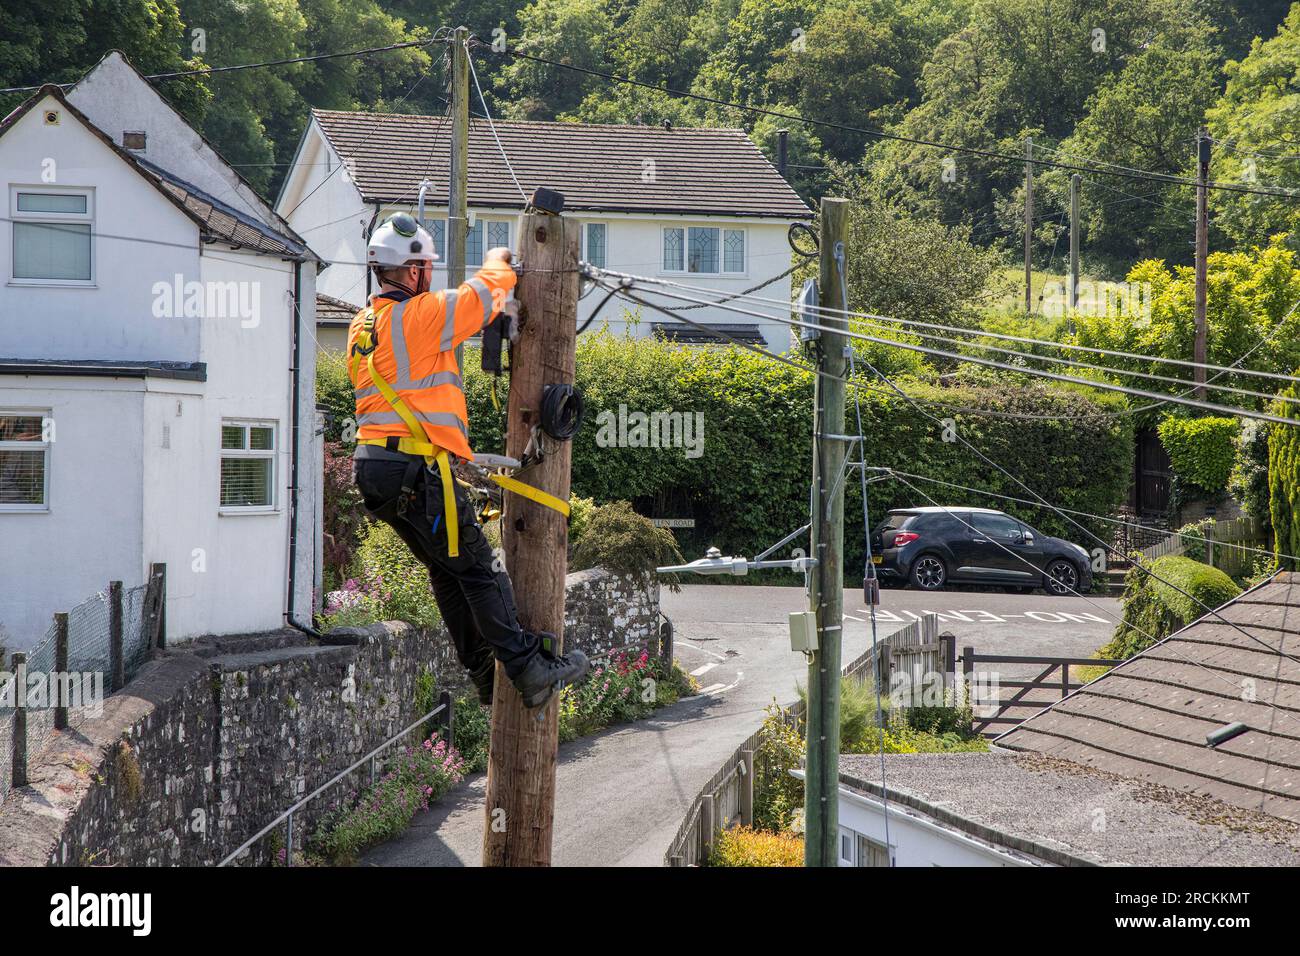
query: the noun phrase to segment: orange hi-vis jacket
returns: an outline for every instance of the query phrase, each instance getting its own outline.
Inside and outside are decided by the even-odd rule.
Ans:
[[[398,302],[378,295],[371,300],[374,312],[375,368],[419,420],[430,442],[461,458],[473,459],[468,440],[467,409],[454,347],[477,334],[499,314],[501,305],[518,280],[510,264],[496,260],[485,263],[475,276],[456,289],[426,292]],[[411,438],[410,429],[372,381],[366,362],[348,362],[355,393],[358,439]],[[360,311],[349,326],[348,356],[364,326],[367,310]]]

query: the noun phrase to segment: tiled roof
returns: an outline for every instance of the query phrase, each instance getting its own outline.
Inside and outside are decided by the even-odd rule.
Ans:
[[[496,121],[497,135],[526,193],[542,185],[564,193],[568,210],[738,215],[796,220],[810,218],[810,211],[741,129],[726,129],[512,121]],[[414,200],[421,179],[427,176],[436,186],[428,198],[429,204],[446,206],[451,123],[444,117],[316,110],[312,113],[349,168],[365,202]],[[470,125],[467,199],[471,207],[522,207],[523,201],[486,122],[478,119]]]
[[[191,216],[197,220],[206,234],[206,238],[269,254],[297,258],[311,255],[304,245],[289,238],[278,231],[220,202],[203,191],[160,168],[139,158],[134,159],[162,190],[179,202]]]
[[[318,325],[349,325],[361,308],[324,294],[316,293],[316,319]]]
[[[1300,577],[1285,572],[1218,609],[1224,620],[1209,614],[997,738],[998,746],[1034,752],[1203,795],[1300,823],[1300,611]],[[1238,720],[1248,725],[1248,731],[1214,747],[1207,746],[1206,734]]]

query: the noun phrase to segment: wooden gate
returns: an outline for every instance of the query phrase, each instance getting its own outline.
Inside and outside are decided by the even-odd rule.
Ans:
[[[986,737],[995,737],[1083,686],[1082,682],[1072,680],[1069,668],[1073,666],[1117,666],[1121,660],[1077,657],[1042,657],[976,654],[974,647],[965,647],[961,657],[965,687],[972,710],[972,731]],[[985,664],[1041,665],[1043,669],[1032,680],[1002,679],[1000,674],[976,667]],[[1011,697],[1002,697],[1002,689],[1015,689]]]

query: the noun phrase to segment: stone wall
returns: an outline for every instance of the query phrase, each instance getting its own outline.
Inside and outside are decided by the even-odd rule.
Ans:
[[[30,759],[31,786],[13,791],[0,809],[0,864],[204,865],[219,861],[295,802],[436,705],[434,687],[457,694],[469,688],[445,633],[424,634],[405,624],[390,623],[333,631],[318,643],[293,630],[241,637],[204,639],[172,649],[145,665],[129,685],[106,700],[102,717],[77,721],[69,731],[54,734],[46,750]],[[566,602],[566,645],[600,658],[617,651],[657,650],[660,619],[657,584],[646,587],[598,569],[569,575]],[[365,766],[294,818],[299,838],[336,801],[369,778]],[[249,862],[260,862],[277,844],[263,841]]]

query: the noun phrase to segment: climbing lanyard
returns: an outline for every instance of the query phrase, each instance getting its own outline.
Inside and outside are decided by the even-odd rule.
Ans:
[[[427,467],[431,470],[436,462],[441,479],[449,557],[458,557],[459,531],[453,480],[447,451],[429,440],[422,424],[399,395],[377,370],[374,359],[377,342],[374,329],[376,316],[373,308],[367,308],[362,327],[353,346],[351,376],[357,383],[361,358],[365,357],[367,370],[374,385],[410,431],[412,437],[399,439],[396,446],[399,452],[424,458]],[[568,518],[571,511],[566,501],[516,479],[502,474],[489,473],[486,477],[504,489],[559,512]],[[388,438],[361,439],[358,444],[389,446]]]

